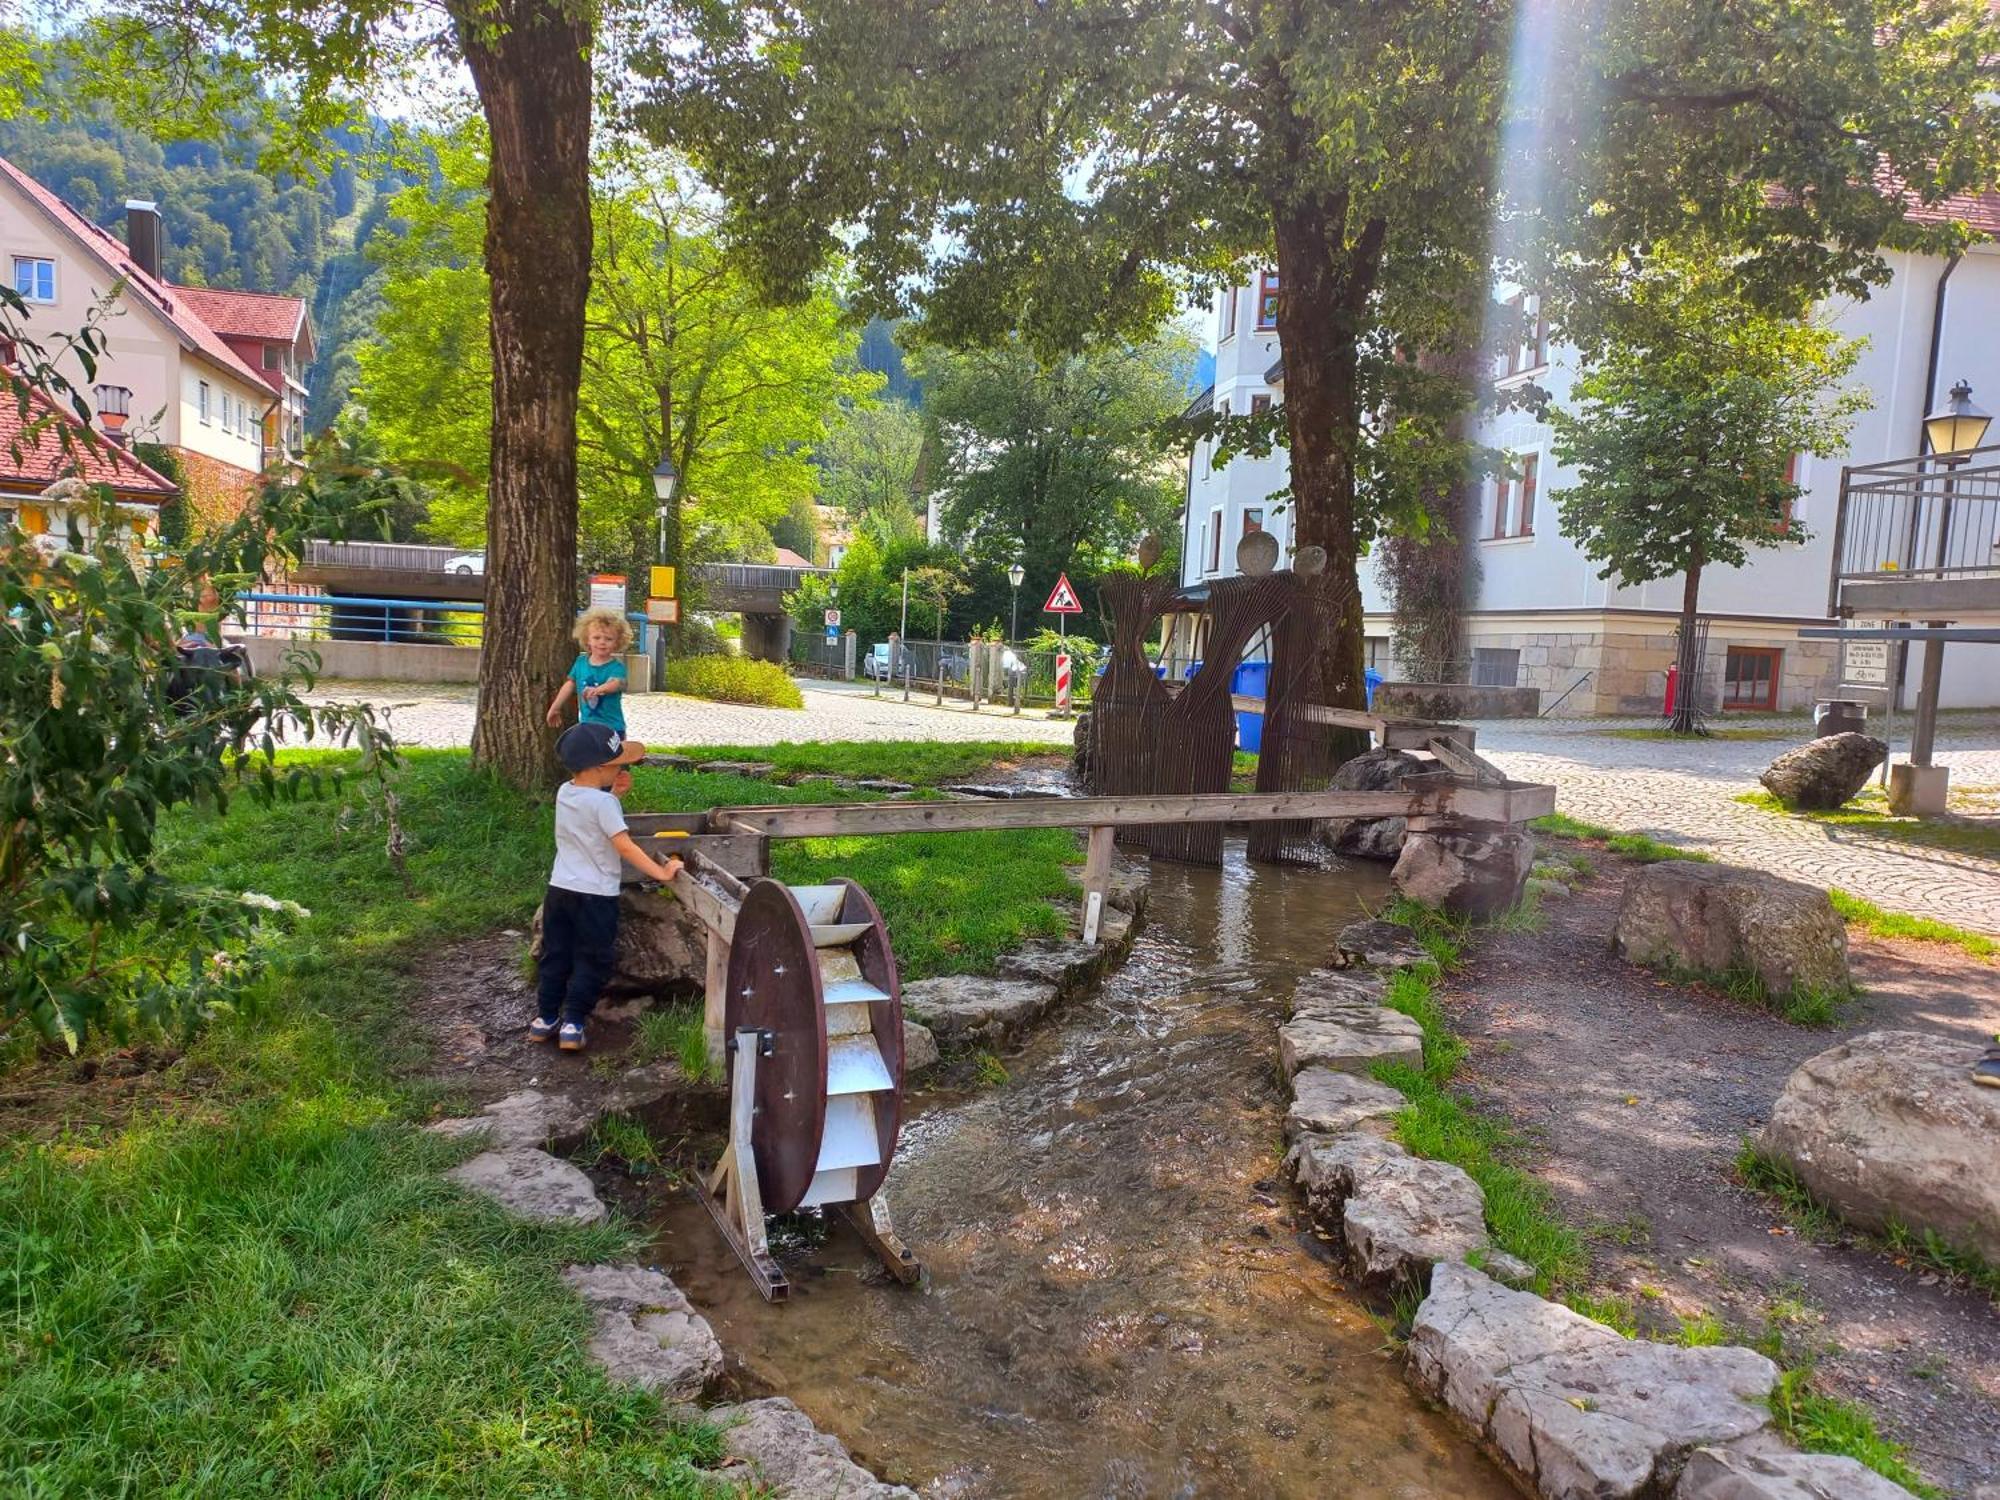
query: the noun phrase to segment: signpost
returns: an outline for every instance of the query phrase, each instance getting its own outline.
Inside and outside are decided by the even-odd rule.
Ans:
[[[836,629],[842,624],[841,611],[836,608],[827,608],[824,612],[824,625],[830,629]]]
[[[626,612],[626,576],[616,574],[592,574],[590,578],[589,604],[592,609],[602,608],[614,610],[622,617]]]
[[[1082,613],[1082,606],[1065,573],[1061,573],[1043,608],[1045,612],[1057,613],[1059,620],[1061,645],[1056,659],[1056,717],[1063,718],[1069,717],[1071,704],[1071,660],[1066,649],[1066,622],[1069,615]]]
[[[1842,685],[1886,688],[1889,680],[1890,642],[1884,640],[1851,640],[1843,642]],[[1882,622],[1857,621],[1852,622],[1855,629],[1884,629]]]

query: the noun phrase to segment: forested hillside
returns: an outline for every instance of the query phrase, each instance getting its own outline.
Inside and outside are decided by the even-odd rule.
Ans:
[[[25,118],[0,121],[0,152],[89,217],[122,235],[125,201],[138,198],[158,203],[166,228],[165,269],[176,283],[305,295],[310,301],[320,351],[306,378],[313,397],[307,420],[312,431],[327,425],[345,402],[355,375],[353,345],[371,336],[379,306],[381,274],[365,254],[369,239],[384,231],[390,197],[418,177],[388,162],[363,135],[340,131],[334,166],[318,181],[264,175],[253,166],[260,142],[248,134],[223,146],[210,143],[161,144],[137,132],[99,121],[46,122]]]

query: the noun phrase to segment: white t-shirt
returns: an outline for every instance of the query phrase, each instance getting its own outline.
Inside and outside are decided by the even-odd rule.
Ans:
[[[549,883],[554,887],[586,894],[616,896],[620,890],[622,859],[611,840],[628,829],[619,800],[610,791],[569,782],[559,787],[556,798],[555,831],[556,855]]]

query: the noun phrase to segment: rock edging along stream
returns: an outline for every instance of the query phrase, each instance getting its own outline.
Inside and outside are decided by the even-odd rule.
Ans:
[[[1777,1365],[1751,1349],[1725,1346],[1686,1348],[1632,1339],[1531,1291],[1533,1268],[1489,1244],[1480,1186],[1456,1166],[1411,1155],[1390,1136],[1403,1096],[1369,1076],[1376,1061],[1408,1061],[1400,1013],[1386,1009],[1382,972],[1431,962],[1428,954],[1392,923],[1368,922],[1342,930],[1341,955],[1369,966],[1316,971],[1298,981],[1279,1049],[1292,1090],[1286,1163],[1320,1226],[1339,1237],[1350,1272],[1368,1285],[1424,1290],[1409,1336],[1407,1375],[1531,1493],[1557,1500],[1781,1500],[1837,1495],[1860,1500],[1896,1500],[1910,1493],[1849,1458],[1792,1452],[1774,1426],[1769,1401],[1781,1377]]]
[[[484,1149],[449,1171],[448,1179],[527,1220],[595,1223],[609,1215],[588,1174],[558,1153],[575,1149],[607,1114],[657,1105],[677,1091],[714,1089],[691,1083],[670,1063],[634,1066],[608,1081],[587,1073],[563,1092],[524,1088],[485,1105],[477,1115],[438,1121],[426,1129],[446,1138],[479,1140]],[[998,975],[922,981],[904,987],[905,1006],[930,1020],[947,1046],[1009,1042],[1060,1006],[1090,993],[1129,952],[1146,907],[1146,868],[1122,860],[1115,869],[1099,944],[1072,939],[1035,941],[1001,958]],[[630,1263],[566,1267],[562,1275],[592,1311],[594,1326],[587,1353],[613,1380],[640,1386],[671,1403],[698,1404],[723,1374],[724,1354],[712,1328],[662,1270]],[[852,1460],[844,1446],[786,1398],[776,1397],[709,1409],[704,1415],[723,1429],[724,1451],[748,1463],[776,1500],[919,1500],[914,1490],[886,1483]],[[905,1074],[937,1062],[938,1048],[922,1022],[909,1020]]]

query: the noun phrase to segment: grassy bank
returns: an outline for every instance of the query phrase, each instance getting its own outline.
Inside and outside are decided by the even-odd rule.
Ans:
[[[1754,790],[1738,794],[1733,800],[1779,816],[1792,817],[1859,833],[1889,843],[1925,849],[1940,849],[1980,857],[2000,859],[2000,826],[1992,822],[1950,818],[1930,819],[1892,815],[1889,811],[1886,794],[1877,787],[1864,788],[1847,806],[1833,810],[1792,809],[1766,791]]]
[[[528,921],[550,861],[550,811],[470,769],[462,753],[416,751],[396,784],[394,806],[379,797],[171,818],[161,832],[164,860],[197,879],[301,902],[312,914],[268,946],[273,969],[251,1005],[189,1045],[18,1063],[0,1084],[0,1493],[689,1496],[712,1493],[716,1436],[703,1425],[664,1422],[653,1399],[608,1384],[583,1355],[589,1319],[558,1278],[562,1265],[627,1249],[624,1230],[525,1227],[444,1187],[438,1171],[467,1150],[410,1130],[427,1097],[401,1075],[428,1046],[406,1020],[414,967],[457,939]],[[786,845],[777,858],[786,879],[853,873],[875,892],[912,975],[979,966],[1022,933],[1045,930],[1077,842],[1065,832]],[[642,769],[630,806],[657,809],[827,798],[825,789]],[[922,781],[890,746],[871,746],[871,771]],[[948,775],[975,772],[986,760],[955,760]],[[401,845],[400,870],[385,850],[393,829]],[[852,766],[836,746],[825,770]]]

